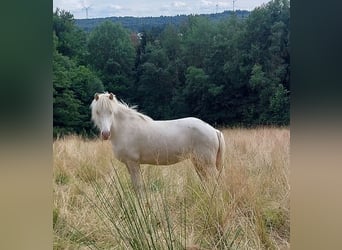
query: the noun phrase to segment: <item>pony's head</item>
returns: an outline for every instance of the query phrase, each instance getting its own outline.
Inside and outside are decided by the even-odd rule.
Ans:
[[[106,93],[108,92],[101,94],[96,93],[94,96],[94,99],[91,104],[91,110],[92,120],[99,129],[101,133],[101,135],[104,140],[108,140],[110,138],[111,132],[111,128],[114,118],[113,120],[113,115],[115,104],[116,98],[115,100],[115,95],[112,93]]]

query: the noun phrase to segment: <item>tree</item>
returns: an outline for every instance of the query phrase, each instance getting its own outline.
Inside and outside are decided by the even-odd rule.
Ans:
[[[81,106],[81,102],[75,97],[74,93],[71,89],[71,85],[70,72],[75,66],[73,62],[69,58],[62,55],[58,52],[54,50],[53,57],[53,116],[54,136],[77,132],[81,121],[81,116],[79,110]]]
[[[58,38],[58,42],[56,45],[56,50],[65,56],[67,56],[80,63],[85,63],[85,56],[87,55],[86,44],[86,33],[76,26],[73,16],[71,13],[57,8],[53,14],[53,31]]]
[[[265,73],[262,69],[262,66],[258,64],[255,64],[252,70],[250,79],[249,84],[256,98],[253,99],[253,103],[250,105],[254,108],[250,109],[251,113],[250,115],[254,118],[255,123],[260,124],[264,124],[270,122],[271,115],[269,110],[270,102],[270,97],[272,96],[273,88],[271,81],[267,77]]]
[[[139,76],[136,85],[136,97],[135,101],[137,102],[144,112],[156,119],[163,119],[171,117],[171,109],[170,104],[172,97],[174,86],[174,76],[170,72],[170,63],[165,51],[162,47],[161,48],[159,41],[154,44],[148,43],[145,48],[145,52],[142,58],[142,63],[137,69]],[[158,104],[156,104],[156,100],[158,100]]]
[[[185,28],[183,36],[183,59],[187,66],[194,66],[200,68],[204,68],[208,65],[206,60],[210,54],[210,50],[215,39],[215,26],[210,22],[208,18],[203,17],[199,16],[189,16],[188,27]]]
[[[274,0],[259,8],[256,8],[251,14],[246,23],[246,32],[245,39],[250,45],[245,48],[249,53],[250,62],[254,64],[251,70],[249,83],[252,91],[256,98],[252,98],[251,106],[253,106],[257,122],[263,124],[267,123],[276,124],[288,124],[289,120],[289,103],[290,69],[289,64],[290,60],[289,49],[289,0]]]
[[[248,88],[248,81],[249,77],[248,73],[248,55],[244,49],[245,43],[244,37],[245,33],[245,22],[234,15],[229,18],[218,23],[217,27],[217,31],[214,35],[215,39],[212,41],[210,53],[207,60],[208,61],[207,72],[209,76],[209,81],[216,86],[221,86],[222,89],[218,95],[213,98],[212,110],[211,113],[215,113],[215,123],[227,125],[248,124],[250,121],[250,117],[248,117],[249,102],[251,98]]]
[[[167,56],[171,61],[175,60],[180,56],[181,48],[181,39],[182,34],[178,32],[178,31],[175,26],[169,25],[164,29],[164,30],[161,35],[161,44]]]
[[[83,54],[85,47],[78,47],[79,43],[66,43],[75,40],[68,40],[76,30],[73,23],[73,18],[71,14],[67,12],[56,10],[53,22],[54,25],[53,36],[53,107],[54,111],[53,116],[53,132],[54,136],[62,135],[70,133],[84,133],[89,134],[93,132],[92,126],[90,119],[89,105],[95,92],[103,91],[103,86],[100,80],[90,69],[83,65],[80,65],[80,61],[77,53],[71,53],[81,49]]]
[[[77,66],[70,72],[70,76],[71,84],[70,88],[73,92],[76,99],[80,101],[80,105],[79,110],[81,122],[82,122],[77,130],[78,133],[91,133],[95,132],[93,125],[91,121],[91,116],[89,108],[92,101],[93,97],[96,92],[104,92],[104,87],[100,79],[88,68],[84,66]]]
[[[89,106],[95,92],[99,92],[103,91],[103,87],[102,83],[91,70],[83,66],[78,66],[75,62],[55,51],[53,58],[53,107],[54,111],[53,114],[54,136],[59,134],[61,135],[69,133],[93,133],[94,131],[90,119]]]
[[[181,93],[180,104],[183,105],[183,109],[186,115],[196,116],[205,120],[209,122],[215,122],[215,119],[212,115],[213,106],[216,96],[222,92],[223,86],[217,86],[209,82],[209,76],[205,73],[203,69],[190,66],[186,72],[186,84],[184,88]]]
[[[89,37],[88,47],[89,51],[89,56],[88,61],[95,71],[97,71],[107,91],[112,91],[124,97],[128,96],[130,91],[133,79],[133,72],[135,55],[135,51],[128,32],[119,24],[114,24],[110,21],[106,21],[92,31]]]
[[[270,110],[272,115],[270,119],[271,123],[278,125],[288,125],[290,122],[290,111],[289,107],[290,107],[288,92],[282,84],[279,84],[275,89],[273,96],[271,96],[270,101]]]

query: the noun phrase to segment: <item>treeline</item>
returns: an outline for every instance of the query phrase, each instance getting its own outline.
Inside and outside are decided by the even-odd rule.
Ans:
[[[54,136],[72,133],[91,135],[95,133],[91,123],[89,106],[95,92],[109,91],[130,104],[139,106],[139,110],[155,119],[167,119],[194,116],[218,126],[289,125],[290,75],[289,34],[290,4],[288,0],[275,0],[253,10],[247,18],[241,19],[234,15],[217,22],[202,16],[189,16],[187,21],[177,26],[171,24],[162,29],[144,29],[140,35],[125,28],[120,24],[108,21],[101,24],[88,33],[76,26],[74,18],[69,12],[57,9],[53,15],[53,39],[54,43],[53,66]]]
[[[162,29],[166,26],[171,24],[177,26],[181,25],[182,23],[187,22],[189,15],[177,15],[175,16],[171,16],[149,17],[133,17],[129,16],[119,17],[94,18],[88,19],[75,19],[75,24],[83,30],[88,32],[93,30],[94,28],[107,21],[116,22],[122,24],[123,27],[129,29],[133,31],[139,32],[144,29],[151,29],[153,28],[158,29]],[[241,18],[245,18],[249,15],[249,11],[243,10],[238,10],[234,12],[232,11],[225,11],[221,13],[211,14],[201,14],[196,16],[206,17],[210,20],[217,21],[228,18],[232,15],[234,15]]]

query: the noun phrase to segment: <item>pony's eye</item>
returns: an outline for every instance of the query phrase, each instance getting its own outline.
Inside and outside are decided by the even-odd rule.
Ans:
[[[97,113],[95,114],[100,115],[100,112],[98,111],[95,112]]]

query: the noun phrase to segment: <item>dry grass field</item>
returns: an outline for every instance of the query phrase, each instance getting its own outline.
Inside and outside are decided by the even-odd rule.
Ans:
[[[289,183],[290,139],[290,132],[288,128],[271,128],[243,129],[235,128],[223,130],[226,142],[225,166],[222,172],[218,183],[206,186],[202,184],[190,162],[186,161],[170,166],[156,166],[142,165],[142,172],[146,191],[143,199],[137,199],[134,194],[126,167],[115,159],[112,153],[110,141],[88,140],[74,136],[58,139],[53,143],[53,195],[54,199],[53,214],[54,249],[288,249],[290,233],[290,187]]]

